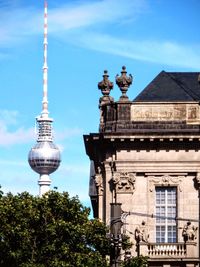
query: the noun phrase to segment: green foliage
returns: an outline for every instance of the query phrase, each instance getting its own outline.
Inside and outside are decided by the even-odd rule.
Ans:
[[[106,226],[97,220],[89,220],[88,217],[90,210],[82,205],[77,197],[69,198],[68,192],[60,193],[53,191],[42,197],[35,197],[26,192],[16,195],[8,194],[4,196],[0,191],[0,266],[5,267],[62,267],[103,267],[107,266],[105,257],[109,252],[109,244],[106,235]]]
[[[134,244],[130,241],[130,237],[127,235],[123,235],[122,242],[122,249],[125,250],[129,250],[133,245]]]
[[[148,261],[148,257],[140,256],[138,257],[134,257],[127,261],[122,264],[122,267],[147,267],[148,265],[147,266]]]

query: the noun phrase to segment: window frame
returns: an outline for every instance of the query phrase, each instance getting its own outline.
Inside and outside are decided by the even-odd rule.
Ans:
[[[155,223],[155,237],[156,243],[177,243],[177,233],[178,227],[176,219],[178,211],[177,194],[178,194],[177,187],[178,186],[156,186],[155,189],[155,211],[156,216]],[[170,219],[172,217],[175,219]],[[171,227],[171,232],[170,230]]]

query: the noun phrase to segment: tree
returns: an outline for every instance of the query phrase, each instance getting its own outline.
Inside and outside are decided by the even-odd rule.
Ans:
[[[142,256],[137,256],[139,257],[134,257],[130,259],[129,260],[122,263],[122,267],[146,267],[148,263],[148,257]]]
[[[35,197],[26,192],[15,195],[9,193],[3,196],[3,192],[0,192],[0,266],[5,267],[62,267],[103,267],[108,266],[104,256],[109,254],[109,243],[106,237],[106,226],[97,220],[89,220],[88,217],[90,210],[82,205],[77,197],[70,198],[67,192],[61,193],[52,191],[42,197]]]

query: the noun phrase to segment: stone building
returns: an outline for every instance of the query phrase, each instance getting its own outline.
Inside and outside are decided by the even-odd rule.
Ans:
[[[122,223],[119,235],[129,234],[134,245],[131,251],[132,256],[139,255],[149,256],[149,266],[176,267],[181,266],[190,267],[199,266],[200,248],[199,242],[200,214],[200,108],[199,104],[200,98],[200,75],[196,72],[162,72],[131,102],[126,93],[133,80],[131,75],[127,76],[126,68],[122,67],[121,76],[116,76],[116,82],[122,92],[120,99],[116,102],[110,95],[110,91],[113,87],[113,83],[109,81],[107,71],[104,72],[103,79],[98,85],[103,95],[99,100],[100,118],[99,132],[89,134],[84,136],[86,152],[91,161],[90,194],[94,216],[109,224],[111,220],[111,202],[121,206],[120,219]]]

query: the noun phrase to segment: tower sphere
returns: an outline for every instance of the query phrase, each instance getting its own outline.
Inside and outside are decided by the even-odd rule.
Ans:
[[[28,157],[28,161],[30,166],[33,170],[41,175],[46,174],[48,175],[56,171],[60,164],[61,160],[60,152],[58,148],[53,142],[49,142],[45,141],[46,142],[39,142],[34,145],[30,151]]]

